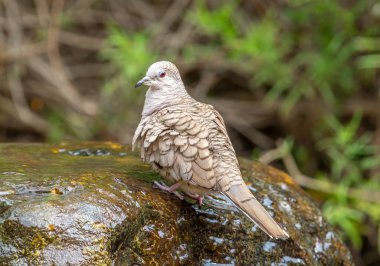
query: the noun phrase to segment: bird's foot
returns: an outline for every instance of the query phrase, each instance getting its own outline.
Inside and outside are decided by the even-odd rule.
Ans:
[[[201,207],[202,206],[204,197],[197,194],[189,193],[184,193],[188,196],[193,199],[197,200],[199,207]]]
[[[154,181],[153,186],[154,187],[158,188],[164,191],[171,193],[175,195],[180,199],[183,200],[184,198],[182,194],[181,194],[177,191],[176,190],[180,187],[181,183],[179,182],[176,183],[171,186],[170,187],[166,185],[163,181]]]

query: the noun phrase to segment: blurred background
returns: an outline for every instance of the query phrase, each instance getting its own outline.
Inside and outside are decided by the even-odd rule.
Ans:
[[[89,140],[111,140],[128,144],[139,121],[145,92],[144,88],[134,89],[134,85],[145,73],[150,64],[158,60],[172,60],[178,67],[190,94],[200,101],[213,104],[224,117],[233,143],[239,155],[271,164],[288,172],[307,190],[320,206],[326,218],[335,226],[351,249],[358,265],[380,265],[380,259],[380,34],[380,2],[375,0],[271,0],[212,1],[168,0],[157,1],[123,0],[22,0],[0,0],[0,142],[47,142]]]

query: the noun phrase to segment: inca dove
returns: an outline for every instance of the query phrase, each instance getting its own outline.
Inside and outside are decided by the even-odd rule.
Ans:
[[[210,105],[198,102],[191,97],[186,91],[178,70],[175,65],[167,61],[159,61],[150,66],[145,77],[137,83],[135,87],[143,85],[149,86],[146,96],[141,120],[136,130],[133,140],[133,147],[141,145],[141,156],[144,161],[150,164],[164,177],[175,184],[166,190],[173,192],[178,188],[188,195],[201,197],[209,191],[217,191],[221,192],[231,199],[236,206],[271,237],[285,239],[290,236],[279,226],[252,194],[242,179],[236,155],[227,133],[224,122],[220,114]]]

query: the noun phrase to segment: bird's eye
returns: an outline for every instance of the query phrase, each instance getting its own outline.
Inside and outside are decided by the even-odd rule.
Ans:
[[[164,72],[160,72],[159,75],[160,78],[164,78],[166,75],[166,73]]]

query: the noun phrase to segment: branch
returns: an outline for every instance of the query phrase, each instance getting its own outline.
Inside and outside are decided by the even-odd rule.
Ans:
[[[65,99],[72,109],[80,113],[85,114],[89,116],[94,116],[97,110],[97,106],[94,102],[84,99],[71,85],[71,83],[67,82],[67,79],[62,78],[62,76],[53,68],[43,60],[39,58],[34,58],[28,61],[28,66],[42,77],[49,83],[55,87],[61,98]]]
[[[283,162],[287,171],[295,180],[300,186],[325,193],[329,194],[333,194],[338,190],[338,186],[333,183],[326,180],[320,180],[303,175],[299,169],[292,155],[288,151],[285,155],[282,146],[282,142],[277,142],[277,148],[273,149],[268,152],[262,157],[258,160],[268,164],[272,161],[278,159],[282,159]],[[372,190],[361,189],[355,188],[349,188],[347,192],[349,198],[363,200],[370,202],[380,203],[380,192]]]

